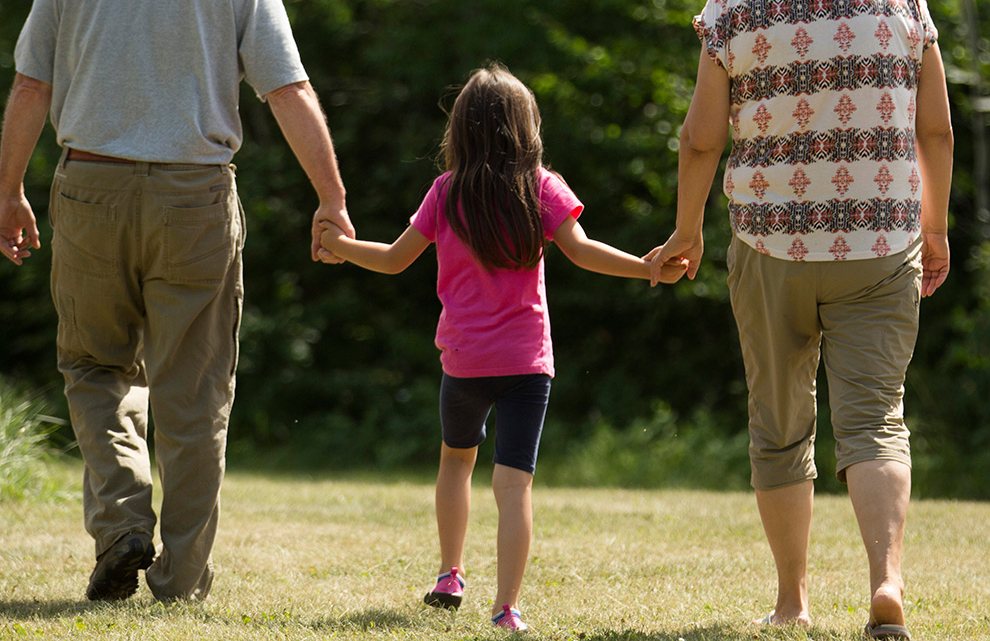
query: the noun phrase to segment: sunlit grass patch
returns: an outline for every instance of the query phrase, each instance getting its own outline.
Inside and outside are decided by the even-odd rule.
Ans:
[[[65,497],[66,480],[52,464],[57,455],[53,450],[49,438],[62,421],[47,415],[47,408],[41,397],[22,394],[0,377],[0,501],[33,497],[48,499]]]
[[[83,590],[93,563],[92,542],[83,529],[79,502],[20,501],[0,507],[0,638],[221,640],[314,639],[504,640],[508,637],[490,628],[496,573],[495,545],[497,514],[488,481],[490,469],[479,463],[465,555],[467,585],[464,605],[455,614],[424,607],[422,597],[435,579],[438,560],[432,483],[398,478],[260,474],[236,469],[225,479],[219,535],[213,555],[218,574],[208,602],[157,604],[143,582],[136,596],[118,605],[86,602]],[[860,641],[868,611],[866,558],[847,496],[822,496],[817,500],[809,569],[814,627],[809,631],[794,629],[763,630],[749,623],[773,608],[775,571],[751,492],[547,487],[538,481],[534,490],[535,533],[519,605],[536,638],[558,641],[792,641]],[[908,622],[916,638],[928,641],[990,639],[990,552],[981,533],[990,519],[990,505],[969,502],[915,501],[910,512],[905,552]],[[81,483],[79,463],[62,463],[63,472]]]

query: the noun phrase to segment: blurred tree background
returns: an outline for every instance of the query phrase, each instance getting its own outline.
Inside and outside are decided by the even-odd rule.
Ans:
[[[501,60],[535,91],[543,116],[547,159],[587,205],[582,222],[590,235],[640,255],[663,242],[673,228],[679,127],[691,98],[700,46],[690,24],[703,0],[476,0],[470,3],[435,0],[297,0],[286,3],[306,68],[327,112],[348,194],[348,208],[362,238],[390,241],[402,230],[437,172],[436,156],[448,109],[459,84],[488,60]],[[437,460],[439,361],[432,339],[440,309],[435,294],[435,260],[429,252],[402,275],[388,277],[345,266],[314,264],[309,259],[309,225],[316,199],[266,106],[244,84],[241,105],[246,141],[235,159],[249,230],[245,253],[247,288],[236,401],[230,431],[230,462],[275,464],[307,469],[431,469]],[[557,368],[541,453],[540,478],[551,482],[742,488],[748,483],[745,382],[725,281],[725,253],[730,233],[721,189],[713,189],[707,216],[705,259],[697,280],[659,288],[583,272],[552,248],[546,261]],[[935,296],[922,303],[922,330],[907,383],[906,409],[914,435],[915,495],[990,498],[990,215],[987,210],[988,77],[990,73],[990,0],[948,0],[931,4],[949,77],[956,142],[951,214],[952,274]],[[0,350],[0,376],[46,393],[65,416],[54,352],[56,319],[48,288],[51,231],[46,222],[48,190],[59,152],[49,126],[32,160],[25,187],[39,219],[44,245],[21,269],[6,260],[0,266],[0,322],[6,337]],[[14,75],[13,48],[31,0],[0,0],[0,95],[5,100]],[[837,489],[828,419],[827,386],[820,380],[819,488]]]

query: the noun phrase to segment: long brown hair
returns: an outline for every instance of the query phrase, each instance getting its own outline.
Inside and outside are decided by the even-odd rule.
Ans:
[[[542,146],[539,113],[533,93],[501,64],[493,63],[473,74],[459,94],[451,111],[442,145],[442,152],[449,175],[445,215],[453,231],[487,269],[534,268],[541,259],[545,243],[537,190],[538,171],[542,164]]]

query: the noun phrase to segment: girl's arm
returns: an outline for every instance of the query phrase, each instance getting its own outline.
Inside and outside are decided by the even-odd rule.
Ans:
[[[348,237],[342,229],[330,223],[324,223],[324,230],[319,238],[322,246],[321,252],[326,251],[366,269],[387,274],[396,274],[401,272],[414,262],[429,245],[430,241],[411,225],[391,244],[359,240]]]
[[[571,216],[567,217],[554,234],[554,241],[574,264],[584,269],[606,275],[649,280],[651,276],[651,262],[644,258],[639,258],[599,241],[588,238],[579,222]],[[675,282],[686,270],[686,262],[679,262],[664,267],[662,282]]]

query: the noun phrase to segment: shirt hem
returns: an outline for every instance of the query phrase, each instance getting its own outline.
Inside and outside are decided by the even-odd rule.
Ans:
[[[476,378],[500,376],[510,376],[536,374],[544,374],[552,378],[555,374],[553,367],[534,366],[530,367],[481,368],[464,369],[452,368],[445,364],[442,366],[444,373],[457,378]]]

